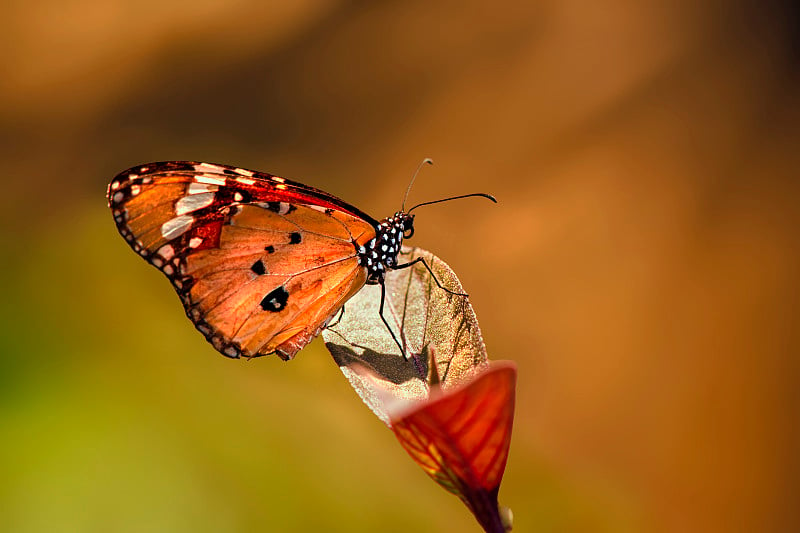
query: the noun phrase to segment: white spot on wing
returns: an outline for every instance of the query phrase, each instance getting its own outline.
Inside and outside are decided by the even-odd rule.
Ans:
[[[243,184],[248,185],[253,185],[255,182],[255,180],[247,178],[241,177],[237,177],[239,178],[235,178],[236,181]],[[238,169],[236,170],[240,170],[242,169]]]
[[[243,196],[241,193],[237,192],[234,195],[234,200],[238,202],[239,200],[240,202],[243,198]]]
[[[157,252],[162,258],[168,261],[174,256],[174,248],[168,244],[161,247]]]
[[[161,233],[162,237],[168,240],[171,240],[183,234],[190,228],[194,221],[193,217],[189,215],[182,215],[165,222],[161,227]]]
[[[114,203],[119,203],[124,198],[124,194],[121,192],[117,192],[113,195],[112,199]]]
[[[211,185],[204,183],[191,182],[188,187],[187,192],[190,195],[211,192],[218,190],[218,186],[215,185]]]
[[[213,203],[215,194],[211,192],[197,194],[185,196],[178,200],[175,207],[175,211],[177,215],[182,215],[208,206]]]
[[[248,170],[240,168],[235,168],[234,171],[239,174],[246,176],[253,176],[254,173]]]
[[[279,183],[284,183],[285,181],[285,179],[280,177],[274,176],[273,175],[272,180]]]
[[[203,238],[199,237],[194,237],[190,239],[189,243],[189,247],[191,248],[195,248],[199,246],[203,241]]]
[[[237,355],[237,351],[235,347],[231,346],[229,346],[229,347],[225,349],[225,354],[231,357],[235,357]]]
[[[199,175],[195,177],[195,181],[201,183],[209,184],[214,185],[224,186],[227,180],[223,177],[218,177],[207,175]]]

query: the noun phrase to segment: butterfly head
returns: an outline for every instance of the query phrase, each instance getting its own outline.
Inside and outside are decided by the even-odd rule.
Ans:
[[[395,239],[397,243],[396,249],[399,249],[404,239],[410,239],[414,234],[414,219],[415,215],[401,211],[397,211],[393,216],[386,219],[385,221],[389,227],[389,232]]]
[[[402,233],[404,239],[410,239],[414,234],[414,215],[402,212],[398,212],[393,216],[399,223]]]

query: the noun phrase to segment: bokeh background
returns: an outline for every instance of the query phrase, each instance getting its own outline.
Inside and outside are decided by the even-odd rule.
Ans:
[[[800,34],[797,5],[781,1],[669,2],[627,0],[494,3],[473,1],[185,1],[11,0],[0,7],[4,28],[0,36],[0,291],[0,530],[22,532],[478,531],[462,504],[430,482],[353,393],[318,340],[290,364],[269,357],[248,363],[223,359],[192,329],[166,279],[135,256],[117,234],[104,198],[106,184],[120,169],[155,160],[194,159],[266,170],[329,190],[380,218],[396,211],[411,173],[423,156],[435,158],[414,186],[412,201],[477,191],[492,192],[500,205],[468,200],[419,210],[414,241],[450,262],[471,295],[492,358],[516,360],[520,373],[516,425],[501,501],[515,511],[516,531],[795,531],[800,529],[798,443],[800,195]]]

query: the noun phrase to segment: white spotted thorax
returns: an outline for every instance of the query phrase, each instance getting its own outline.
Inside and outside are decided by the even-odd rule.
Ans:
[[[377,284],[382,282],[387,271],[396,267],[398,263],[397,258],[402,246],[403,239],[412,237],[414,231],[413,224],[414,216],[401,211],[381,221],[375,228],[376,237],[364,245],[357,248],[360,264],[367,268],[368,277],[367,284]]]

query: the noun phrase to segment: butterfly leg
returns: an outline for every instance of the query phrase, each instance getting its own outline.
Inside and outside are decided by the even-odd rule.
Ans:
[[[345,310],[344,304],[341,308],[339,313],[336,319],[332,322],[326,325],[325,328],[330,328],[334,327],[339,324],[344,314]]]
[[[379,311],[379,315],[392,337],[394,341],[400,350],[405,360],[408,361],[408,357],[405,350],[398,340],[388,322],[383,314],[385,299],[385,284],[381,281],[381,298]]]
[[[397,270],[409,267],[417,263],[422,263],[428,271],[436,284],[439,288],[453,295],[465,297],[469,295],[465,293],[460,293],[452,291],[441,285],[438,279],[430,267],[426,262],[424,257],[419,257],[410,262],[392,267],[394,271]]]

